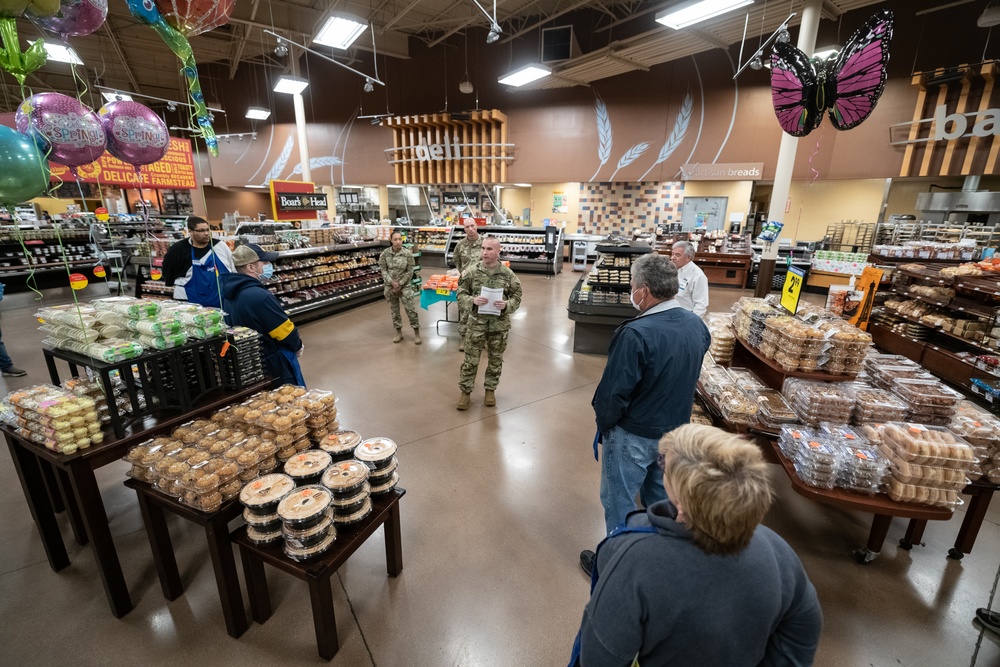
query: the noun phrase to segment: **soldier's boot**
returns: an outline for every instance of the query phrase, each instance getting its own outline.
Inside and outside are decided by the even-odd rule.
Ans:
[[[463,392],[457,404],[457,410],[463,411],[469,409],[470,405],[470,401],[471,395]]]
[[[414,341],[416,345],[420,345],[422,344],[422,340],[421,340],[419,328],[415,328],[413,329],[415,338]]]
[[[496,400],[494,390],[485,389],[484,406],[488,407],[492,407],[496,406]]]
[[[402,329],[396,329],[396,334],[393,340],[393,343],[398,343],[402,341],[403,339]]]

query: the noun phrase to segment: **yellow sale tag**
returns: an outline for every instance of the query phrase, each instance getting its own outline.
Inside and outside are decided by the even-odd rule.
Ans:
[[[795,267],[789,267],[785,279],[781,294],[780,304],[793,315],[796,312],[804,277],[804,271]]]
[[[451,294],[451,291],[447,289],[442,288],[438,288],[437,290],[436,288],[436,294],[446,296]]]

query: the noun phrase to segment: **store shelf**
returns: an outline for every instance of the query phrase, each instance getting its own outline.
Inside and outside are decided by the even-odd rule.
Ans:
[[[480,236],[492,236],[498,238],[501,244],[501,260],[511,262],[511,269],[529,272],[539,272],[554,275],[561,272],[563,260],[563,233],[561,229],[553,228],[478,227]],[[465,237],[464,227],[457,226],[451,229],[445,253],[446,266],[454,267],[453,253],[458,241]],[[542,257],[517,257],[522,253],[538,254]],[[555,237],[551,238],[552,233],[548,229],[554,230]],[[547,244],[547,240],[553,241]]]
[[[291,289],[281,290],[270,289],[277,296],[303,291],[341,282],[355,278],[362,277],[369,275],[377,275],[380,273],[377,266],[372,269],[369,267],[364,267],[365,269],[357,273],[353,273],[347,277],[343,277],[314,284],[307,287],[299,287]],[[339,273],[346,270],[341,268],[340,270],[329,272],[332,273]],[[348,271],[355,271],[358,269],[345,269]],[[271,288],[271,283],[268,283],[268,287]],[[325,273],[320,275],[329,275]]]
[[[350,250],[379,247],[385,246],[382,242],[376,241],[371,242],[365,242],[345,244],[288,250],[278,252],[279,259],[325,253],[337,253]]]

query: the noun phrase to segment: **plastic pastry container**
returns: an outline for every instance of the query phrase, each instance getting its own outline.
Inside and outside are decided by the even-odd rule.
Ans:
[[[902,483],[961,491],[969,482],[966,472],[960,469],[921,465],[910,463],[899,457],[893,451],[883,447],[890,464],[891,476]]]
[[[893,501],[917,503],[953,509],[963,503],[957,491],[903,483],[893,477],[889,477],[886,492]]]
[[[334,543],[336,539],[335,531],[330,531],[322,542],[306,548],[298,548],[291,545],[286,541],[283,547],[284,554],[289,558],[296,561],[304,561],[319,556],[329,549]]]
[[[327,468],[331,465],[332,461],[330,454],[320,450],[312,450],[299,453],[284,462],[284,472],[288,475],[300,486],[318,484]]]
[[[771,428],[780,428],[782,424],[799,422],[798,416],[794,410],[777,390],[763,388],[748,392],[750,398],[758,404],[758,418],[761,423]]]
[[[909,463],[949,468],[967,471],[977,463],[975,451],[970,445],[946,428],[938,426],[899,422],[890,422],[880,428],[882,443],[889,447],[897,457]]]
[[[368,480],[369,484],[374,488],[384,485],[392,476],[398,468],[398,461],[396,457],[393,457],[388,466],[370,474]]]
[[[287,433],[294,427],[305,422],[308,417],[308,413],[303,408],[292,406],[284,406],[272,411],[263,413],[256,421],[255,423],[262,428],[272,430],[278,433]]]
[[[367,486],[367,481],[371,473],[369,467],[361,461],[351,459],[334,463],[325,471],[321,479],[321,483],[330,490],[338,498],[351,498],[361,492]]]
[[[751,425],[756,424],[759,407],[754,400],[741,391],[719,394],[716,400],[724,418],[729,423]]]
[[[313,389],[300,396],[293,398],[293,404],[306,410],[310,415],[310,417],[324,415],[327,411],[336,409],[335,405],[337,398],[333,392]]]
[[[397,450],[397,444],[392,440],[385,437],[376,437],[364,440],[354,451],[354,458],[360,461],[376,471],[387,467],[390,463]]]
[[[729,368],[728,374],[739,388],[745,391],[749,390],[766,388],[766,386],[751,370],[744,368]]]
[[[334,461],[339,461],[353,458],[353,451],[360,444],[362,440],[361,436],[357,432],[348,430],[341,430],[330,434],[321,439],[318,445],[320,449],[329,453]]]
[[[318,524],[327,518],[327,510],[331,507],[333,495],[328,489],[319,485],[313,485],[298,488],[284,497],[279,503],[277,513],[285,525],[296,530],[302,530]]]
[[[283,536],[280,528],[269,530],[263,530],[248,524],[246,533],[249,540],[259,546],[264,546],[275,545],[283,541]]]
[[[335,514],[334,521],[337,526],[349,526],[364,520],[371,514],[372,508],[370,499],[366,499],[358,509],[354,513],[345,515]]]
[[[258,478],[245,485],[240,493],[240,501],[249,513],[260,516],[266,516],[275,514],[281,499],[296,489],[295,481],[289,476],[278,473],[272,473]]]
[[[845,425],[828,422],[822,422],[820,425],[820,430],[830,441],[838,444],[860,446],[867,444],[866,438],[850,427]]]
[[[282,524],[280,519],[276,513],[265,515],[258,515],[251,512],[246,507],[242,515],[245,521],[248,525],[261,532],[272,532],[276,530],[280,530]]]
[[[290,528],[287,524],[282,524],[281,531],[287,546],[297,549],[306,549],[322,542],[333,532],[335,533],[332,511],[327,510],[325,518],[315,525],[305,529],[298,529]]]
[[[390,479],[377,486],[373,484],[370,493],[373,497],[391,492],[395,487],[399,480],[398,473],[393,472]]]

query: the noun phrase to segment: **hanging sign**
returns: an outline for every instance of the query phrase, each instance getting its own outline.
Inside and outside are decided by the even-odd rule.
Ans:
[[[83,290],[88,284],[88,280],[85,275],[78,273],[73,273],[69,275],[69,281],[70,285],[73,290]]]
[[[98,221],[105,222],[109,221],[109,213],[106,207],[99,207],[95,209],[95,216]]]
[[[150,271],[150,275],[152,280],[160,280],[162,276],[162,272],[160,268],[152,267]]]
[[[96,265],[93,270],[95,277],[102,278],[106,277],[106,271],[104,265]]]
[[[279,211],[289,211],[293,212],[302,211],[311,211],[326,210],[328,207],[326,194],[290,194],[278,193],[276,203]]]
[[[874,302],[875,294],[882,278],[883,270],[869,266],[862,271],[861,276],[856,280],[855,291],[861,293],[861,297],[855,301],[849,297],[844,308],[844,315],[849,317],[848,321],[860,329],[866,331],[869,319]]]
[[[477,208],[479,203],[479,193],[442,192],[444,205],[469,205],[470,207]]]
[[[57,182],[78,180],[85,183],[122,186],[128,188],[141,188],[197,189],[198,185],[195,175],[195,170],[190,140],[171,137],[166,155],[159,161],[142,166],[138,177],[135,167],[122,161],[105,151],[97,161],[77,167],[78,179],[74,179],[68,167],[54,162],[50,163],[51,180]]]
[[[782,290],[780,302],[783,308],[795,315],[801,291],[804,281],[805,274],[804,270],[797,267],[791,266],[787,271],[784,284]]]
[[[313,182],[270,180],[270,188],[273,219],[279,221],[308,220],[318,220],[318,211],[327,209],[325,193],[315,193],[315,187]],[[314,201],[318,205],[315,207],[310,206],[310,201]],[[323,207],[318,207],[320,197],[323,202]]]

